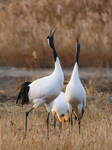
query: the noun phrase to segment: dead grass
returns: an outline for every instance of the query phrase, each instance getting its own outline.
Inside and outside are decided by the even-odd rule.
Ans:
[[[2,0],[0,4],[0,61],[0,65],[5,66],[11,66],[22,67],[20,66],[28,67],[28,61],[35,69],[34,60],[32,53],[36,50],[38,59],[37,65],[43,67],[52,67],[51,51],[47,44],[45,40],[49,33],[51,26],[53,25],[58,27],[55,37],[55,42],[56,48],[61,60],[63,67],[68,67],[74,64],[75,52],[75,42],[78,35],[81,44],[80,65],[83,66],[112,66],[112,55],[111,51],[112,43],[112,14],[111,12],[112,8],[112,4],[111,0],[105,1],[106,0],[98,1],[94,0],[92,1],[88,1],[84,0],[80,1],[76,0],[77,1],[67,0],[63,1],[41,0],[29,0],[25,1],[21,0],[19,2],[16,0],[9,0],[11,1]]]
[[[67,150],[67,149],[88,150],[92,149],[93,150],[111,150],[112,144],[112,136],[111,132],[112,128],[112,95],[103,93],[99,93],[95,91],[95,80],[90,80],[88,88],[85,89],[89,92],[87,92],[87,104],[84,116],[82,120],[81,127],[81,133],[79,136],[78,127],[78,123],[74,121],[74,124],[72,129],[69,123],[64,123],[61,132],[60,131],[59,126],[59,122],[57,122],[57,126],[55,131],[53,125],[53,118],[51,114],[50,117],[50,134],[48,138],[47,134],[46,125],[46,120],[47,114],[44,106],[41,107],[36,110],[35,110],[29,115],[28,122],[28,130],[27,135],[28,136],[24,137],[25,117],[25,112],[31,108],[31,105],[26,106],[22,108],[16,106],[14,101],[5,101],[0,107],[1,141],[1,150],[35,150],[39,149],[60,150],[62,149]],[[39,125],[34,125],[37,124]]]

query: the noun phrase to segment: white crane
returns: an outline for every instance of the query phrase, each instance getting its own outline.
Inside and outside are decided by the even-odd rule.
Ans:
[[[61,122],[60,125],[62,125],[62,122],[65,122],[69,120],[69,117],[67,115],[68,106],[66,101],[65,94],[64,92],[61,92],[59,96],[54,100],[53,106],[51,111],[52,111],[54,118],[54,129],[56,126],[56,120],[55,115],[57,114],[59,121]]]
[[[84,88],[82,84],[81,83],[78,72],[78,61],[80,50],[80,45],[77,39],[77,48],[76,61],[72,74],[71,78],[66,88],[66,93],[65,91],[66,97],[66,98],[69,110],[71,114],[71,125],[73,125],[72,114],[74,110],[74,112],[77,119],[78,117],[79,125],[79,134],[80,132],[80,123],[81,119],[83,116],[86,105],[86,93]]]
[[[50,32],[50,33],[46,40],[50,46],[53,50],[54,57],[55,63],[55,67],[54,72],[50,75],[36,80],[31,83],[32,82],[25,82],[25,83],[21,85],[21,89],[18,95],[16,103],[21,103],[22,105],[29,102],[33,102],[33,106],[30,110],[26,112],[26,133],[27,131],[27,118],[30,112],[35,108],[37,108],[45,104],[46,107],[48,112],[47,121],[47,130],[49,133],[49,115],[52,108],[54,99],[59,95],[61,91],[63,86],[64,78],[63,72],[60,63],[59,58],[56,52],[54,44],[54,31],[55,33],[56,29],[52,32],[52,28]]]

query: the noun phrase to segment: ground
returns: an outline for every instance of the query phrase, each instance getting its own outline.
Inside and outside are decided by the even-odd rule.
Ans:
[[[1,68],[0,71],[0,118],[1,140],[0,139],[1,146],[1,150],[29,150],[46,149],[50,149],[57,150],[64,149],[91,150],[89,149],[98,150],[111,150],[112,144],[112,136],[111,132],[112,128],[112,69],[106,68],[85,68],[79,69],[79,72],[82,84],[84,85],[87,95],[87,104],[84,116],[81,123],[81,133],[79,136],[78,127],[78,122],[74,120],[74,124],[72,129],[68,122],[63,124],[61,131],[59,125],[59,121],[57,121],[57,126],[55,131],[53,125],[53,117],[54,116],[50,115],[50,130],[49,137],[47,136],[46,123],[47,113],[45,107],[43,106],[35,110],[29,115],[28,120],[28,132],[26,137],[24,136],[25,130],[25,112],[31,108],[32,104],[22,107],[16,106],[15,101],[19,90],[16,89],[24,82],[27,81],[33,81],[34,79],[42,77],[50,74],[54,69],[40,69],[36,71],[34,70],[29,70],[13,68]],[[70,69],[63,69],[65,76],[65,80],[63,90],[64,91],[67,84],[70,78],[72,72],[72,68]]]

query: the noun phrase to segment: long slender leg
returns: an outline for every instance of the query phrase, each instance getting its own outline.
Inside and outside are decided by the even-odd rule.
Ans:
[[[79,125],[79,135],[80,133],[80,127],[81,121],[80,118],[78,123]]]
[[[72,115],[73,111],[72,109],[71,116],[71,124],[73,127],[73,122]]]
[[[49,135],[49,116],[50,112],[48,112],[47,121],[47,135]]]
[[[62,126],[62,122],[60,122],[60,127],[59,125],[60,129],[60,133],[61,132]]]
[[[27,113],[26,111],[26,122],[25,131],[25,135],[27,132],[27,118],[29,114],[34,108],[30,109]]]
[[[62,122],[60,122],[60,129],[62,126]]]
[[[54,130],[56,127],[56,115],[54,113]]]

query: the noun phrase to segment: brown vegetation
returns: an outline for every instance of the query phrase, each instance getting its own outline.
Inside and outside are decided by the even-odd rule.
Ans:
[[[25,81],[32,81],[32,74],[29,75],[27,70],[25,75],[25,71],[15,70],[17,71],[12,70],[12,75],[10,70],[6,71],[0,72],[0,120],[0,145],[1,150],[36,150],[40,149],[59,150],[65,149],[63,150],[73,149],[82,150],[91,150],[89,149],[96,150],[111,150],[112,146],[112,136],[111,132],[112,128],[112,93],[111,95],[112,88],[112,84],[111,86],[112,80],[112,70],[103,69],[103,72],[100,71],[100,77],[99,79],[98,69],[96,72],[95,78],[91,79],[93,75],[88,77],[89,72],[95,72],[93,69],[86,68],[86,70],[82,68],[80,71],[81,75],[83,75],[81,79],[86,90],[87,96],[87,105],[85,111],[84,117],[82,118],[81,127],[81,133],[79,136],[78,122],[74,120],[74,124],[72,129],[68,122],[63,123],[61,133],[59,126],[60,123],[57,117],[57,123],[56,130],[54,130],[53,121],[53,117],[54,116],[50,115],[50,130],[49,139],[47,136],[46,122],[47,114],[46,110],[44,106],[32,111],[28,118],[28,130],[26,138],[24,137],[25,129],[25,112],[29,110],[32,107],[31,104],[22,108],[18,106],[16,106],[15,102],[16,96],[18,92],[16,90],[19,85]],[[63,89],[64,91],[69,79],[72,71],[63,70],[65,71],[65,83]],[[47,70],[43,69],[44,73],[40,70],[41,75],[35,72],[36,75],[41,76],[46,73],[46,74],[51,72],[51,69]],[[21,78],[20,75],[24,75]],[[69,112],[67,116],[70,116]],[[84,73],[87,72],[87,74]],[[27,75],[27,77],[24,76]],[[34,71],[33,74],[34,76]]]
[[[108,66],[112,67],[112,49],[111,51],[112,43],[112,10],[112,0],[104,0],[100,1],[92,0],[94,1],[84,0],[81,1],[77,0],[59,0],[55,1],[49,0],[13,0],[1,0],[0,5],[0,65],[5,66],[28,67],[29,65],[34,68],[35,67],[52,67],[53,63],[51,57],[52,55],[51,50],[48,46],[45,40],[47,36],[52,25],[59,27],[55,35],[55,42],[56,48],[62,63],[63,67],[68,67],[74,65],[75,55],[75,41],[78,36],[81,44],[81,48],[80,63],[81,66]],[[34,62],[33,54],[34,50],[37,54],[37,57]]]
[[[12,100],[6,100],[2,103],[0,103],[0,115],[1,141],[0,139],[1,145],[1,150],[36,150],[40,149],[59,150],[65,149],[63,150],[73,149],[82,150],[91,150],[89,149],[96,150],[111,150],[112,146],[112,136],[111,132],[112,128],[112,96],[111,94],[99,93],[95,90],[95,85],[96,85],[94,80],[90,80],[89,85],[85,87],[87,92],[87,104],[84,116],[81,123],[81,133],[79,136],[78,127],[78,122],[74,120],[74,124],[72,129],[70,125],[70,124],[66,122],[62,125],[62,130],[60,131],[59,125],[59,121],[57,121],[56,131],[55,129],[54,131],[53,121],[53,117],[54,116],[50,115],[50,132],[49,137],[47,136],[46,121],[47,114],[44,106],[39,108],[31,113],[28,118],[28,130],[26,138],[24,135],[25,131],[25,112],[31,108],[31,105],[26,106],[22,108],[18,107],[20,106],[15,106],[15,102],[14,104],[13,98],[11,98]],[[5,99],[2,94],[0,98],[1,99]]]

